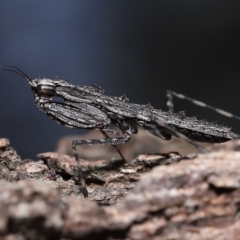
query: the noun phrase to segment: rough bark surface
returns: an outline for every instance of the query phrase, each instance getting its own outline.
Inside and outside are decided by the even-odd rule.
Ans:
[[[53,152],[38,154],[39,161],[22,160],[11,146],[7,139],[0,139],[0,239],[135,239],[240,239],[240,153],[233,151],[239,149],[240,143],[236,141],[225,145],[211,147],[216,151],[205,154],[190,154],[184,158],[175,152],[163,154],[140,155],[131,161],[125,162],[121,160],[97,160],[91,161],[81,160],[89,193],[89,199],[83,199],[76,177],[76,165],[73,158],[62,154]],[[166,166],[170,162],[175,164]]]

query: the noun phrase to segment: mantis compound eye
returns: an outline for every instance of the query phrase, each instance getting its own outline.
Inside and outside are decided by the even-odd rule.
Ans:
[[[56,86],[54,82],[51,81],[53,80],[47,79],[42,79],[37,83],[36,87],[37,89],[37,93],[40,95],[55,95],[55,90]]]

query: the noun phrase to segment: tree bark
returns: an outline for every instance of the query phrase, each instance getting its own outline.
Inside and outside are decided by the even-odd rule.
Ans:
[[[21,160],[7,139],[0,139],[0,202],[0,235],[2,239],[141,239],[240,239],[240,153],[228,150],[211,152],[206,154],[193,154],[183,158],[177,153],[142,155],[131,161],[126,162],[122,160],[99,160],[91,161],[81,160],[89,194],[89,199],[84,199],[81,193],[79,183],[75,180],[77,170],[75,160],[69,156],[57,153],[46,153],[38,154],[39,161]],[[239,148],[239,143],[234,142],[227,147],[231,149]],[[169,163],[175,163],[168,166]]]

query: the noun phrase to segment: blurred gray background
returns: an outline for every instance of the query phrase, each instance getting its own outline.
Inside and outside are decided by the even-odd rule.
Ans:
[[[73,84],[86,85],[97,84],[104,88],[106,94],[118,96],[124,94],[133,102],[144,104],[150,103],[157,108],[167,111],[165,92],[169,89],[179,92],[240,115],[239,107],[240,73],[240,0],[226,1],[221,0],[215,1],[140,1],[93,0],[69,1],[60,0],[56,1],[29,1],[25,0],[17,1],[0,0],[0,65],[13,65],[18,67],[28,74],[31,78],[41,77],[69,79]],[[52,121],[42,112],[36,109],[32,92],[26,81],[16,74],[8,72],[0,72],[0,137],[5,137],[10,139],[13,146],[23,158],[34,158],[37,153],[54,150],[58,139],[68,134],[76,134],[84,130],[72,130],[59,125]],[[185,110],[187,115],[216,120],[220,123],[234,127],[234,131],[240,132],[240,123],[227,119],[189,103],[175,99],[176,111]]]

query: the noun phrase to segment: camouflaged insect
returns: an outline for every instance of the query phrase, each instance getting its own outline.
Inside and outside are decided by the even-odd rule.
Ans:
[[[200,106],[212,108],[214,110],[229,117],[237,117],[231,114],[180,94],[170,91],[167,92],[169,112],[165,112],[154,108],[150,105],[143,105],[131,103],[125,96],[117,97],[104,95],[104,90],[97,85],[89,86],[82,86],[74,85],[65,80],[57,79],[37,78],[32,80],[26,74],[16,67],[11,66],[7,67],[2,67],[2,70],[14,72],[20,75],[26,79],[30,85],[34,95],[37,108],[45,113],[52,119],[58,123],[71,128],[78,128],[100,130],[106,138],[104,139],[80,140],[73,140],[72,146],[79,171],[79,180],[80,180],[84,197],[88,196],[78,154],[76,150],[76,145],[82,145],[109,144],[114,146],[125,143],[130,140],[132,134],[136,134],[139,126],[152,134],[164,140],[170,140],[173,135],[184,139],[198,148],[204,151],[202,147],[194,141],[202,142],[217,143],[228,141],[239,137],[240,136],[230,131],[230,128],[221,126],[191,117],[186,117],[184,112],[177,113],[173,113],[173,104],[172,100],[173,96],[183,99],[187,99]],[[115,124],[120,130],[120,132],[107,128],[109,124]],[[51,99],[56,96],[63,98],[63,102],[58,102]],[[113,132],[117,137],[109,138],[107,132]],[[123,157],[120,151],[119,154]],[[122,136],[119,136],[121,132]]]

